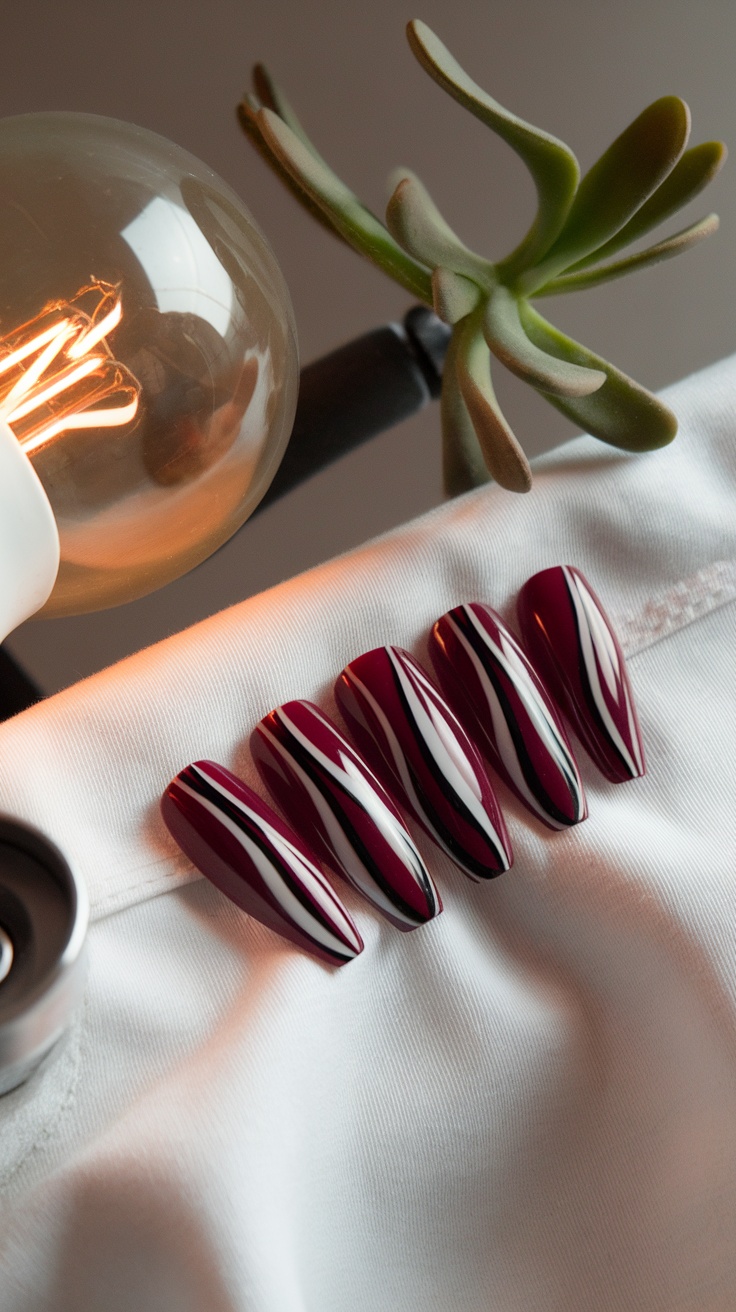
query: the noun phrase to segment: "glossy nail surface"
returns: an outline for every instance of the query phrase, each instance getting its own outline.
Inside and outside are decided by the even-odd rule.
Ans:
[[[200,760],[187,767],[172,780],[161,801],[164,822],[181,849],[199,870],[240,908],[285,938],[334,965],[344,965],[363,950],[363,942],[353,921],[322,873],[305,844],[258,795],[227,769],[211,761]]]
[[[302,700],[290,702],[269,713],[257,726],[251,738],[252,755],[266,786],[289,820],[321,859],[341,871],[347,879],[401,929],[410,930],[439,914],[443,905],[398,809],[378,779],[325,714],[313,704]]]
[[[490,878],[509,868],[513,858],[506,827],[482,759],[432,679],[407,651],[387,646],[363,654],[347,666],[336,683],[336,698],[351,732],[372,769],[431,836],[464,872],[474,879]]]
[[[556,566],[534,575],[522,588],[517,601],[519,621],[526,646],[547,687],[571,723],[582,744],[602,773],[613,782],[623,782],[645,774],[643,744],[622,651],[602,604],[583,574],[573,566]]]
[[[434,624],[429,641],[429,650],[442,690],[469,734],[522,803],[550,828],[559,829],[578,823],[588,815],[582,782],[561,719],[537,674],[501,617],[489,607],[476,602],[454,607]]]

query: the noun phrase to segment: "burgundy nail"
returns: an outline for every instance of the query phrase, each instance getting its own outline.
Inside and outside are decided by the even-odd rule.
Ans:
[[[486,753],[494,768],[527,808],[552,829],[560,829],[586,819],[587,809],[583,786],[561,719],[541,682],[515,638],[496,611],[478,602],[455,607],[436,622],[429,639],[429,650],[440,683],[447,700],[476,744]]]
[[[402,930],[412,930],[440,913],[442,902],[398,809],[375,775],[321,710],[307,701],[292,701],[271,712],[256,727],[250,740],[253,757],[266,786],[285,814],[322,860],[340,870],[349,881]]]
[[[518,597],[517,607],[522,634],[537,669],[593,761],[608,779],[616,783],[642,776],[646,770],[640,731],[622,651],[601,602],[581,572],[573,566],[556,566],[537,573],[525,583]]]
[[[490,878],[509,868],[513,858],[508,834],[482,759],[433,681],[409,653],[389,645],[361,655],[342,671],[335,688],[338,704],[363,755],[387,788],[406,806],[435,842],[472,878]]]
[[[316,864],[306,845],[254,791],[221,765],[203,759],[185,768],[173,779],[162,798],[161,809],[167,828],[191,862],[241,909],[287,939],[333,965],[343,965],[362,952],[363,943],[354,922]]]

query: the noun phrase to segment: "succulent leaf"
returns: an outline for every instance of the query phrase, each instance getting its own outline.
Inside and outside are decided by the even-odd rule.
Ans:
[[[531,471],[526,457],[499,407],[492,384],[490,368],[490,353],[476,315],[471,315],[456,328],[457,340],[457,354],[455,358],[455,371],[460,392],[473,425],[485,464],[492,477],[502,486],[512,491],[525,492],[531,488]]]
[[[587,256],[568,267],[567,272],[574,273],[602,260],[642,237],[696,197],[717,174],[727,158],[727,149],[722,142],[705,142],[686,151],[666,179],[615,236]]]
[[[494,279],[494,266],[467,248],[448,225],[421,181],[416,175],[407,172],[397,186],[388,203],[386,217],[388,230],[399,244],[413,257],[431,268],[444,267],[492,286]]]
[[[526,301],[520,304],[520,317],[526,332],[539,348],[571,363],[602,370],[606,376],[605,384],[592,395],[576,398],[564,398],[549,395],[547,399],[586,432],[613,446],[636,452],[652,450],[669,444],[677,433],[677,419],[673,412],[660,400],[613,366],[551,325]]]
[[[530,229],[519,245],[500,265],[507,277],[526,269],[545,254],[561,230],[573,202],[580,174],[576,156],[563,142],[526,122],[505,109],[470,78],[436,35],[422,22],[415,20],[408,24],[407,35],[413,53],[422,66],[445,91],[487,125],[519,155],[532,175],[538,194],[538,212]]]
[[[621,260],[572,275],[565,275],[548,283],[536,295],[543,296],[580,290],[600,284],[673,257],[683,252],[715,232],[719,225],[718,215],[711,214],[655,245]]]
[[[262,137],[273,156],[327,217],[332,225],[352,246],[377,264],[412,294],[432,305],[431,272],[414,260],[397,244],[384,226],[336,176],[271,109],[260,109],[257,117]]]
[[[315,204],[308,192],[299,184],[294,176],[283,167],[263,138],[259,117],[259,112],[263,106],[254,96],[246,95],[238,106],[237,112],[240,125],[260,155],[291,193],[318,223],[341,241],[346,241],[325,212]]]
[[[446,268],[436,268],[432,274],[433,308],[438,317],[448,324],[455,324],[476,308],[481,298],[481,291],[477,284],[464,276]]]
[[[471,418],[461,393],[457,376],[457,352],[459,331],[452,336],[446,357],[440,405],[441,412],[443,485],[447,496],[456,496],[489,481],[491,476],[483,457]]]
[[[253,83],[259,107],[271,109],[286,124],[319,161],[328,167],[324,159],[320,156],[285,95],[266,67],[259,63],[253,67]]]
[[[552,278],[600,247],[623,228],[672,171],[685,148],[690,128],[690,115],[687,105],[676,96],[665,96],[646,108],[612,144],[582,179],[564,226],[542,262],[518,281],[518,291],[529,296]]]
[[[495,265],[469,249],[449,227],[419,179],[408,169],[397,171],[385,225],[343,184],[314,148],[285,96],[263,66],[254,69],[255,96],[246,96],[238,109],[242,126],[264,158],[302,203],[331,232],[354,247],[454,327],[442,383],[443,467],[446,487],[451,496],[486,481],[489,475],[511,491],[527,491],[531,484],[530,466],[496,400],[491,377],[491,353],[586,431],[623,450],[646,451],[668,444],[677,432],[677,419],[666,405],[613,366],[548,323],[527,299],[587,288],[676,255],[712,233],[719,223],[713,214],[639,252],[605,263],[627,244],[639,239],[699,194],[720,168],[727,154],[723,144],[711,141],[686,151],[690,111],[676,96],[663,97],[643,111],[580,180],[578,161],[566,145],[505,110],[466,74],[451,54],[423,22],[410,22],[407,35],[414,55],[440,86],[516,151],[532,174],[538,194],[538,211],[530,230],[511,254]]]
[[[572,397],[588,395],[602,386],[607,378],[600,369],[592,369],[550,354],[530,340],[521,321],[519,302],[507,288],[499,285],[490,296],[485,308],[483,330],[487,343],[491,350],[511,372],[535,387],[552,394]]]

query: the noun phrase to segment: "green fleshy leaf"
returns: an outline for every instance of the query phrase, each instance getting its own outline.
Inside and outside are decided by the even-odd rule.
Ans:
[[[296,199],[320,225],[340,240],[348,244],[324,211],[314,203],[310,195],[281,164],[263,138],[258,115],[263,105],[252,96],[246,96],[237,107],[237,115],[241,126],[261,157]]]
[[[727,149],[722,142],[706,142],[687,150],[665,180],[617,234],[590,254],[568,267],[567,272],[574,273],[606,258],[645,235],[700,194],[718,173],[727,157]]]
[[[253,69],[253,82],[259,108],[267,108],[273,111],[291,130],[325,167],[329,167],[319,154],[310,138],[309,138],[286,96],[263,64],[256,64]]]
[[[711,214],[659,243],[620,261],[594,268],[589,271],[561,277],[545,285],[536,295],[543,296],[581,290],[598,285],[640,269],[671,258],[687,250],[715,232],[719,225],[718,215]]]
[[[481,296],[481,292],[477,284],[464,276],[444,268],[436,268],[432,275],[433,305],[435,312],[445,323],[454,324],[464,318],[478,306]]]
[[[579,178],[579,165],[572,151],[560,140],[527,123],[502,107],[468,76],[444,45],[424,23],[416,20],[408,24],[407,33],[412,52],[424,68],[445,91],[487,125],[519,155],[532,175],[538,194],[538,212],[530,229],[519,245],[499,265],[505,279],[515,276],[538,261],[547,251],[562,229],[573,202]]]
[[[431,306],[432,302],[431,276],[429,270],[411,258],[394,240],[383,225],[335,175],[271,109],[263,108],[257,115],[261,135],[265,144],[279,163],[327,217],[337,232],[357,250],[376,264],[413,295]]]
[[[489,298],[484,312],[483,331],[488,345],[493,352],[510,371],[535,387],[555,395],[578,397],[592,393],[604,384],[606,375],[598,369],[590,369],[549,354],[529,339],[520,317],[520,307],[515,297],[504,286],[498,286]]]
[[[660,400],[606,361],[568,337],[548,322],[526,301],[519,305],[521,321],[530,339],[541,349],[571,363],[601,370],[606,374],[606,382],[599,390],[587,397],[574,398],[546,397],[554,406],[590,434],[611,445],[634,452],[652,450],[669,444],[677,433],[677,419],[673,412]]]
[[[673,95],[656,101],[641,113],[612,144],[582,179],[564,226],[540,265],[518,280],[517,291],[529,296],[555,276],[600,247],[622,229],[672,171],[685,147],[690,127],[689,110],[683,101]]]
[[[524,453],[498,405],[492,385],[490,367],[490,352],[482,334],[478,314],[469,316],[457,327],[457,353],[455,357],[455,372],[460,393],[469,415],[487,468],[493,478],[502,486],[511,491],[524,492],[531,488],[531,472],[528,461]]]
[[[491,476],[483,458],[474,427],[460,390],[456,366],[458,333],[453,333],[445,362],[440,403],[442,432],[442,455],[443,483],[446,494],[450,497],[460,495],[489,481]]]
[[[395,239],[412,257],[431,268],[444,267],[492,286],[495,272],[492,264],[476,255],[464,245],[447,223],[419,178],[411,173],[405,173],[389,200],[386,213],[386,222],[389,231]]]

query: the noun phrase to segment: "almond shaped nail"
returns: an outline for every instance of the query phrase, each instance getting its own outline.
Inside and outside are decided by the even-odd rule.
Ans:
[[[584,821],[588,813],[583,786],[562,721],[543,685],[517,641],[500,616],[484,603],[470,603],[454,607],[434,624],[429,641],[429,650],[443,693],[467,731],[523,805],[550,828],[559,829]]]
[[[545,683],[593,761],[609,780],[618,783],[642,776],[646,771],[643,744],[623,654],[605,610],[590,584],[576,567],[564,565],[542,570],[526,582],[518,595],[517,609],[524,642]]]
[[[318,706],[303,700],[294,700],[275,709],[257,725],[251,737],[251,752],[265,785],[288,819],[322,860],[340,871],[365,897],[402,930],[410,930],[441,913],[441,900],[396,805],[372,771]]]
[[[359,748],[384,785],[410,811],[429,835],[467,875],[475,879],[488,879],[510,868],[513,856],[505,824],[481,756],[429,675],[407,651],[388,645],[361,655],[344,669],[335,686],[338,705]]]
[[[363,942],[353,920],[322,873],[305,844],[257,794],[228,770],[212,761],[200,760],[183,769],[170,783],[161,801],[162,816],[171,834],[191,862],[235,904],[275,932],[333,965],[344,965],[363,950]]]

